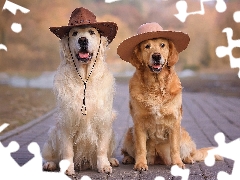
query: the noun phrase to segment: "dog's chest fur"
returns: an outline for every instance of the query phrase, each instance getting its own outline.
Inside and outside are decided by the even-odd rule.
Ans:
[[[152,87],[145,87],[145,89],[149,89],[148,90],[144,92],[143,96],[146,101],[144,102],[145,106],[148,110],[149,122],[148,134],[149,138],[162,141],[168,139],[168,135],[169,129],[171,126],[171,122],[167,122],[165,116],[165,107],[164,105],[169,102],[169,98],[168,98],[164,87],[159,86],[156,82]]]
[[[159,78],[148,76],[147,78],[143,78],[137,72],[133,77],[130,82],[130,92],[131,98],[130,103],[136,114],[133,114],[140,117],[146,117],[141,119],[137,118],[139,122],[133,122],[136,123],[140,123],[144,124],[148,134],[148,138],[153,139],[160,142],[168,140],[169,130],[173,127],[173,123],[181,116],[180,110],[181,108],[181,88],[180,81],[174,82],[171,80],[172,76],[158,77]],[[177,92],[174,88],[171,89],[173,82],[177,88]]]
[[[105,116],[102,111],[102,107],[105,107],[106,111],[111,112],[113,107],[108,107],[106,101],[112,101],[111,98],[113,97],[114,89],[114,80],[112,75],[105,68],[104,64],[98,62],[95,67],[93,72],[86,85],[85,94],[85,101],[86,105],[87,115],[83,115],[81,110],[83,105],[84,89],[84,84],[73,67],[70,68],[66,67],[58,67],[62,69],[59,70],[55,77],[54,86],[54,92],[57,98],[58,107],[59,106],[64,117],[68,117],[61,120],[62,122],[67,124],[67,127],[82,127],[83,132],[89,128],[89,126],[95,126],[93,125],[98,124],[105,119],[95,118],[98,117]],[[95,130],[97,128],[91,127]],[[101,114],[101,116],[97,116]],[[97,123],[94,121],[98,121]]]

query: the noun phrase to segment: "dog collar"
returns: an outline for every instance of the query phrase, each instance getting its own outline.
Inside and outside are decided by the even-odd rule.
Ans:
[[[87,83],[92,73],[96,63],[100,48],[101,42],[101,34],[100,37],[100,41],[98,49],[95,60],[93,64],[92,68],[89,74],[88,75],[87,79],[85,80],[82,78],[79,72],[73,57],[69,44],[69,36],[68,39],[68,46],[71,56],[72,59],[76,70],[78,75],[82,81],[84,85],[84,91],[83,96],[84,94],[83,99],[83,104],[81,109],[82,115],[87,115],[86,99],[86,95]]]

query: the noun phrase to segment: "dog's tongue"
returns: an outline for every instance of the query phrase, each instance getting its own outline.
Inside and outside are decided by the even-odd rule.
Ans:
[[[156,69],[160,69],[161,67],[161,65],[153,65],[152,67]]]
[[[89,57],[89,53],[79,53],[79,57],[83,59],[85,59]]]

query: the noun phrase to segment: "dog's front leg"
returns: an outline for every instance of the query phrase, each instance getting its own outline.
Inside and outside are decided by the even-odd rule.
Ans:
[[[173,165],[177,165],[181,168],[185,168],[185,166],[180,157],[180,140],[181,136],[180,127],[181,129],[180,124],[180,122],[178,121],[176,121],[173,126],[175,128],[172,128],[169,135],[170,145],[170,152],[171,160]]]
[[[75,174],[73,158],[74,156],[73,145],[73,141],[71,137],[63,136],[62,137],[62,142],[60,144],[60,149],[62,152],[61,151],[62,156],[61,159],[63,160],[67,160],[71,163],[70,164],[68,168],[65,173],[68,175],[72,175]]]
[[[135,164],[134,169],[139,171],[148,170],[146,155],[147,155],[146,144],[146,139],[147,139],[145,130],[144,129],[142,126],[144,125],[140,123],[136,123],[134,124],[134,128],[135,148],[136,152],[135,153],[135,159],[136,163]]]
[[[152,141],[149,139],[148,138],[147,145],[147,163],[150,165],[154,165],[156,156],[155,151],[155,145],[154,141]]]
[[[109,146],[110,140],[112,132],[111,128],[110,127],[106,127],[104,132],[101,133],[101,135],[98,140],[97,157],[97,166],[98,172],[103,173],[103,172],[108,173],[112,173],[112,167],[110,166],[110,162],[108,160],[108,155],[107,157]]]

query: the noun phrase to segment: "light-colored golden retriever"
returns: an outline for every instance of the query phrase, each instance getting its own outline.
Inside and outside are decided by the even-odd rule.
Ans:
[[[111,158],[114,148],[114,139],[112,125],[115,118],[115,114],[112,106],[113,102],[114,88],[114,77],[110,72],[105,61],[105,57],[106,47],[108,43],[106,37],[100,35],[98,31],[93,27],[76,27],[70,30],[68,37],[63,38],[60,42],[61,62],[54,79],[54,91],[57,101],[57,121],[55,126],[50,129],[48,139],[42,150],[42,155],[45,161],[42,169],[49,170],[55,170],[61,160],[65,159],[70,161],[70,165],[65,174],[71,175],[75,173],[74,168],[84,169],[89,168],[96,169],[100,172],[112,173],[112,166],[118,166],[118,160]],[[83,85],[86,81],[86,87]]]
[[[134,50],[130,63],[136,67],[136,71],[130,81],[129,87],[130,93],[130,111],[134,124],[134,126],[128,130],[123,145],[122,152],[124,156],[123,161],[124,164],[135,163],[134,169],[139,171],[148,169],[148,164],[155,164],[178,165],[179,167],[184,168],[184,163],[193,163],[196,161],[202,161],[206,157],[208,148],[197,149],[195,144],[186,130],[181,127],[182,111],[182,88],[181,83],[174,69],[174,65],[178,60],[178,53],[173,43],[169,40],[161,38],[146,40],[137,45]],[[221,157],[216,157],[216,159],[221,159]]]

